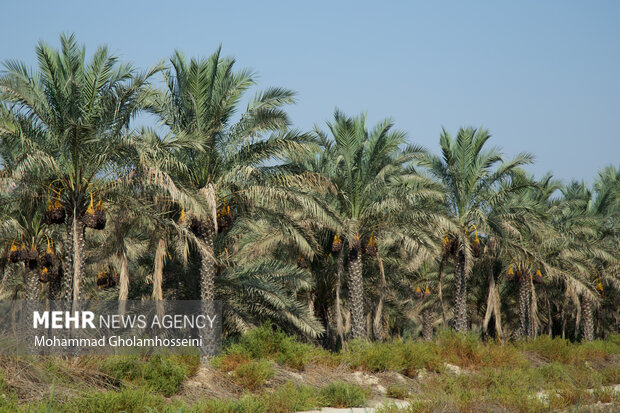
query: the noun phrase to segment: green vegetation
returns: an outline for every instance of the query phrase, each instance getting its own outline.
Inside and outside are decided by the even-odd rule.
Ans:
[[[410,391],[408,387],[404,385],[396,384],[395,385],[391,385],[387,388],[387,392],[386,395],[391,398],[398,399],[405,399],[410,395]]]
[[[357,386],[342,382],[333,382],[320,390],[319,394],[327,405],[325,406],[338,407],[363,407],[367,401],[367,396],[365,392]]]
[[[128,381],[132,383],[169,397],[176,393],[184,379],[192,372],[195,372],[198,362],[198,357],[188,358],[175,357],[169,358],[159,357],[139,358],[124,356],[117,356],[102,359],[96,364],[99,370],[119,381]]]
[[[297,370],[303,370],[308,361],[320,362],[324,364],[339,364],[338,356],[309,344],[303,343],[290,336],[269,324],[264,324],[242,336],[239,340],[232,343],[224,350],[223,354],[214,359],[213,364],[224,371],[231,371],[236,369],[238,365],[246,363],[250,360],[268,359]]]
[[[546,335],[588,341],[618,333],[620,223],[620,171],[615,165],[602,169],[592,185],[531,176],[525,169],[535,158],[524,152],[509,159],[493,143],[488,129],[462,127],[453,135],[444,129],[439,138],[440,154],[434,154],[416,145],[388,118],[369,126],[365,115],[350,116],[336,109],[325,130],[299,131],[293,128],[285,108],[296,101],[294,91],[273,86],[248,97],[257,80],[254,72],[237,68],[234,58],[222,56],[220,48],[206,59],[189,58],[176,50],[168,62],[141,72],[101,47],[89,58],[74,36],[62,36],[59,49],[42,42],[36,48],[38,66],[32,69],[8,59],[0,76],[0,196],[1,298],[39,300],[91,298],[102,299],[218,299],[226,306],[223,334],[234,337],[266,322],[334,351],[347,346],[348,341],[422,336],[429,341],[439,329],[471,330],[502,341]],[[301,370],[308,359],[291,348],[277,355],[275,360]],[[165,136],[152,126],[133,127],[132,118],[146,112],[168,128]],[[243,111],[239,102],[250,99]],[[163,88],[153,86],[163,77]]]
[[[243,387],[251,391],[255,390],[265,384],[266,380],[272,377],[275,373],[270,362],[265,360],[261,360],[257,361],[251,361],[239,365],[234,371],[235,380]]]
[[[370,373],[395,372],[420,383],[411,411],[474,410],[481,407],[534,411],[618,398],[600,386],[619,383],[618,358],[620,343],[620,168],[611,165],[601,170],[592,185],[531,176],[526,169],[535,157],[525,152],[507,159],[484,128],[460,127],[454,135],[442,130],[438,155],[415,144],[388,118],[369,126],[366,115],[350,116],[336,109],[324,132],[318,125],[311,131],[295,130],[285,108],[296,101],[294,91],[273,86],[250,95],[257,76],[217,50],[207,58],[188,58],[177,50],[168,61],[142,72],[100,47],[89,57],[73,35],[62,35],[59,49],[42,42],[36,46],[37,67],[6,59],[0,83],[0,299],[37,301],[90,299],[107,300],[221,300],[225,350],[209,364],[192,357],[42,359],[18,358],[3,360],[0,381],[2,410],[85,411],[154,409],[158,410],[284,412],[307,406],[364,404],[372,394],[335,374],[340,369]],[[222,397],[186,403],[183,386],[207,367],[230,388]],[[332,374],[328,383],[300,383],[290,378],[314,375]],[[146,112],[154,123],[137,128],[132,119]],[[58,393],[45,402],[40,383],[53,386]],[[404,398],[408,390],[390,384],[388,394]],[[542,389],[550,392],[545,402],[531,395]],[[26,400],[39,404],[31,409],[19,405]]]
[[[449,331],[441,332],[435,341],[394,340],[381,343],[353,342],[347,350],[332,354],[318,347],[303,343],[270,325],[263,325],[227,345],[223,353],[211,362],[213,370],[208,372],[206,378],[211,385],[225,388],[227,379],[237,387],[218,397],[190,396],[181,389],[180,384],[198,378],[199,361],[197,357],[117,357],[105,358],[89,357],[73,360],[44,358],[20,360],[20,371],[32,381],[17,383],[8,366],[0,371],[8,380],[0,381],[0,411],[81,412],[108,412],[113,411],[144,412],[146,407],[158,412],[282,413],[313,409],[321,406],[344,407],[366,406],[372,399],[388,397],[407,400],[411,405],[400,410],[393,406],[384,406],[382,412],[455,411],[473,412],[505,409],[518,412],[542,412],[597,403],[620,403],[620,394],[609,387],[618,384],[620,376],[620,336],[581,344],[542,336],[530,341],[502,344],[491,341],[481,341],[472,334],[465,335]],[[376,393],[375,385],[358,383],[359,376],[389,374],[403,374],[397,382],[384,382],[385,394]],[[39,401],[25,404],[19,398],[42,383],[51,386],[51,391]],[[304,369],[300,371],[298,360],[289,354],[304,355]],[[312,379],[315,368],[320,372],[318,380]],[[290,374],[300,375],[296,381],[290,379]],[[99,377],[99,386],[90,386]],[[6,358],[3,363],[18,361]]]

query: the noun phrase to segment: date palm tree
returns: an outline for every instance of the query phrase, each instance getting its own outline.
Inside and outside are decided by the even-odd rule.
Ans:
[[[10,107],[9,116],[5,116],[0,127],[0,138],[15,143],[20,142],[23,149],[22,157],[13,170],[13,180],[18,183],[53,189],[66,212],[66,275],[63,282],[65,299],[76,300],[81,297],[85,262],[84,245],[85,225],[83,219],[93,192],[105,198],[105,192],[130,170],[124,159],[132,146],[125,133],[132,117],[141,109],[145,98],[149,93],[149,80],[153,74],[160,70],[160,66],[155,66],[144,73],[138,73],[130,64],[122,63],[103,46],[97,49],[90,61],[86,61],[84,46],[78,44],[74,35],[62,35],[60,39],[61,47],[56,49],[41,41],[36,48],[38,63],[37,71],[27,68],[25,64],[15,61],[5,61],[5,70],[0,77],[0,99]]]
[[[259,209],[264,214],[275,212],[294,197],[284,186],[289,169],[282,161],[289,159],[297,159],[317,147],[309,136],[288,129],[290,121],[282,106],[294,103],[294,92],[280,88],[270,88],[258,94],[250,100],[244,112],[237,117],[241,100],[255,83],[254,74],[246,70],[234,71],[235,59],[221,57],[221,48],[206,59],[188,59],[178,50],[170,60],[172,68],[164,73],[166,89],[151,101],[150,107],[175,136],[182,137],[196,143],[194,148],[180,148],[174,155],[174,161],[184,167],[171,170],[156,167],[154,175],[163,187],[168,187],[168,194],[175,200],[175,194],[185,193],[194,201],[190,204],[180,201],[187,216],[186,222],[191,230],[200,261],[200,299],[209,304],[216,299],[217,252],[215,247],[217,234],[230,228],[230,224],[218,223],[218,212],[229,220]]]
[[[419,245],[419,240],[410,235],[415,231],[409,231],[409,227],[414,227],[430,215],[421,211],[419,200],[425,197],[432,198],[441,195],[432,189],[429,182],[416,174],[410,166],[413,160],[424,151],[418,146],[405,146],[405,132],[394,130],[392,121],[388,119],[380,122],[372,129],[368,129],[365,115],[350,118],[336,109],[333,121],[327,122],[332,138],[317,128],[316,132],[324,146],[323,153],[307,166],[310,170],[324,174],[333,186],[331,204],[338,217],[339,227],[331,229],[338,235],[342,244],[337,260],[338,280],[344,267],[343,263],[346,255],[348,277],[349,305],[351,316],[351,335],[353,339],[366,337],[364,301],[363,254],[370,251],[369,246],[363,245],[364,241],[371,243],[372,255],[376,256],[380,274],[379,287],[379,300],[375,317],[375,330],[379,330],[386,286],[385,273],[380,255],[394,243],[406,247],[413,253]],[[375,331],[375,336],[381,336],[380,331]]]
[[[446,195],[448,213],[458,225],[458,231],[449,235],[456,244],[455,286],[454,323],[456,331],[466,331],[468,327],[467,304],[467,279],[471,271],[473,259],[472,244],[474,235],[478,232],[491,235],[493,229],[488,220],[489,212],[493,206],[505,202],[511,194],[529,186],[528,182],[522,178],[521,166],[532,162],[533,158],[530,154],[523,153],[508,161],[504,161],[502,155],[497,148],[485,149],[485,145],[491,136],[486,129],[459,128],[455,139],[444,129],[440,137],[441,156],[428,155],[423,161],[429,172],[443,184]]]
[[[594,337],[594,322],[593,313],[594,307],[598,306],[600,299],[596,293],[598,285],[600,294],[603,281],[613,281],[613,274],[606,273],[605,268],[617,263],[618,259],[614,254],[616,245],[609,239],[613,239],[617,224],[613,224],[614,220],[609,215],[614,213],[615,192],[619,185],[614,178],[614,174],[609,170],[603,172],[596,184],[596,191],[590,190],[584,183],[572,182],[563,189],[563,193],[568,209],[567,214],[570,219],[568,228],[571,236],[570,243],[576,251],[576,257],[581,258],[578,269],[586,286],[580,294],[583,319],[582,323],[583,337],[586,341],[592,341]]]
[[[559,182],[552,179],[551,175],[547,175],[538,181],[534,181],[533,177],[527,178],[532,182],[532,186],[509,197],[504,203],[495,205],[489,214],[488,222],[492,224],[493,230],[486,245],[484,257],[490,267],[496,263],[500,264],[504,273],[515,273],[513,277],[505,277],[510,281],[517,282],[519,292],[518,296],[519,334],[524,338],[534,338],[537,333],[538,320],[536,284],[545,280],[549,281],[558,278],[559,274],[544,257],[549,248],[557,245],[555,231],[549,221],[552,194],[561,187]],[[496,291],[494,314],[499,318],[500,298]],[[501,332],[501,325],[496,326],[496,332]],[[492,302],[489,296],[488,303]]]

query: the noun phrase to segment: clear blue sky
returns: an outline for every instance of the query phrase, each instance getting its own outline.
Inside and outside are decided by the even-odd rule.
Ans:
[[[491,130],[494,143],[511,156],[523,150],[536,154],[537,162],[530,170],[538,176],[548,171],[565,180],[573,178],[591,181],[600,167],[620,163],[620,1],[404,1],[400,2],[248,1],[77,1],[9,1],[3,3],[0,30],[0,60],[17,58],[35,64],[34,47],[41,38],[57,47],[60,32],[75,32],[90,54],[98,44],[106,43],[122,57],[144,68],[169,56],[176,47],[193,56],[207,56],[222,42],[224,54],[236,56],[239,67],[250,67],[259,73],[260,86],[283,86],[297,91],[299,102],[289,110],[296,127],[309,130],[316,122],[323,125],[337,107],[352,115],[366,110],[372,123],[390,115],[398,127],[407,131],[412,141],[437,152],[439,134],[443,125],[452,133],[461,125],[485,126]]]

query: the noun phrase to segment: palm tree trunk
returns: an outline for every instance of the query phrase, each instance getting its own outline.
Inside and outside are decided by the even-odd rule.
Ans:
[[[381,257],[377,252],[377,259],[381,278],[380,279],[380,283],[379,298],[374,317],[373,324],[374,340],[380,341],[384,339],[383,322],[382,324],[383,318],[383,311],[382,313],[385,297],[386,281],[383,263]]]
[[[501,326],[500,299],[499,294],[497,291],[493,270],[493,265],[492,261],[489,261],[487,270],[488,272],[488,283],[489,285],[488,290],[487,307],[485,317],[483,321],[483,332],[488,332],[488,325],[492,316],[495,315],[495,331],[497,338],[501,340],[503,338],[503,334]]]
[[[562,325],[561,330],[561,338],[564,339],[566,338],[566,323],[567,321],[566,312],[569,301],[569,298],[567,293],[566,292],[565,297],[562,305],[561,316],[561,321]]]
[[[129,264],[125,242],[125,234],[122,229],[122,224],[125,210],[120,209],[115,222],[114,232],[116,237],[116,245],[117,249],[116,254],[116,259],[118,264],[119,278],[119,294],[118,298],[119,304],[119,310],[120,314],[125,314],[129,292]]]
[[[445,307],[443,299],[443,277],[446,261],[447,263],[448,254],[442,253],[441,259],[439,264],[438,275],[438,297],[440,302],[442,317],[443,326],[447,326],[446,314]]]
[[[26,287],[27,289],[25,299],[30,302],[38,301],[39,299],[40,288],[38,267],[36,261],[32,262],[25,262],[26,276]]]
[[[62,290],[61,295],[62,299],[68,302],[72,300],[73,294],[73,244],[72,240],[73,228],[73,220],[71,219],[67,218],[65,238],[64,246],[65,252],[65,262],[62,280]],[[68,218],[70,214],[67,214]]]
[[[159,239],[156,251],[154,263],[153,282],[153,287],[152,298],[155,300],[163,300],[163,292],[162,288],[163,280],[163,274],[164,264],[166,249],[166,240],[163,236]]]
[[[457,256],[457,262],[455,270],[455,325],[455,329],[460,332],[466,332],[468,328],[467,315],[467,293],[465,259],[464,253],[460,251]]]
[[[38,309],[37,303],[39,300],[40,287],[38,266],[36,261],[25,261],[26,281],[26,289],[27,287],[26,296],[26,322],[31,328],[33,325],[33,312]],[[30,351],[37,351],[34,346],[35,332],[32,331],[27,335],[26,340],[27,346]]]
[[[584,296],[582,299],[582,306],[583,320],[582,324],[583,332],[583,339],[589,342],[594,340],[594,328],[593,315],[592,302],[589,298]]]
[[[344,250],[342,247],[338,255],[337,266],[337,273],[336,296],[335,306],[336,312],[336,325],[338,337],[339,337],[341,342],[341,346],[344,346],[345,342],[344,337],[344,328],[342,316],[341,305],[341,297],[340,297],[342,281],[342,276],[344,272]]]
[[[84,253],[85,241],[84,243],[85,228],[84,224],[80,221],[77,206],[74,208],[72,228],[72,243],[73,257],[72,261],[73,267],[73,301],[79,301],[82,296],[82,289],[84,270],[85,258]]]
[[[215,187],[211,184],[207,184],[200,191],[207,202],[211,210],[211,214],[205,219],[198,221],[197,230],[196,234],[200,242],[199,254],[201,259],[200,274],[201,300],[205,302],[213,302],[215,298],[215,276],[216,270],[215,266],[214,243],[217,204]]]
[[[552,335],[553,318],[550,301],[546,293],[545,294],[547,309],[548,325],[547,332],[550,338]]]
[[[351,320],[351,334],[353,339],[365,338],[365,324],[363,298],[363,283],[362,274],[363,270],[361,252],[358,250],[351,250],[349,254],[349,290],[350,298]]]
[[[531,335],[531,331],[530,294],[530,285],[529,278],[525,273],[519,277],[519,305],[520,327],[520,333],[523,338],[529,338]]]
[[[201,222],[199,234],[197,236],[201,243],[199,251],[201,261],[200,268],[200,288],[201,300],[207,302],[212,302],[215,297],[215,272],[214,249],[214,227],[213,223],[209,218]]]
[[[119,254],[120,269],[119,280],[119,295],[118,299],[120,304],[119,310],[120,314],[125,314],[126,310],[126,301],[128,300],[129,280],[129,264],[126,250],[125,250],[124,245],[122,250]]]
[[[422,315],[423,333],[423,337],[425,341],[431,341],[433,338],[433,317],[432,312],[430,308],[423,309]]]
[[[538,316],[538,301],[536,296],[536,292],[532,276],[528,276],[529,290],[530,294],[529,309],[530,333],[530,337],[536,339],[538,332],[538,322],[537,324]]]
[[[62,298],[61,293],[62,295],[62,281],[59,276],[59,273],[62,272],[63,264],[59,261],[52,270],[50,270],[54,272],[54,276],[50,276],[48,291],[48,300],[54,301]]]
[[[200,269],[200,298],[202,302],[203,309],[203,313],[211,315],[214,313],[215,305],[215,276],[216,270],[214,252],[214,236],[215,230],[214,221],[210,217],[200,221],[196,227],[196,235],[199,241]],[[212,357],[216,355],[217,347],[215,333],[212,329],[207,329],[204,340],[205,344],[203,350],[203,362],[208,362]]]

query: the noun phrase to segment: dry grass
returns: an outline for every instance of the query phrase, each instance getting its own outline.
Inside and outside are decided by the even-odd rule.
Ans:
[[[208,367],[200,367],[197,358],[108,358],[96,357],[70,358],[0,358],[0,413],[7,411],[76,412],[81,411],[104,412],[118,410],[145,412],[146,406],[158,412],[291,412],[297,409],[331,405],[356,405],[362,400],[387,396],[409,398],[411,404],[405,411],[461,411],[468,412],[491,411],[537,412],[572,409],[597,403],[620,404],[619,395],[602,387],[620,383],[620,337],[615,336],[606,341],[578,344],[542,337],[529,342],[501,344],[480,341],[474,336],[442,332],[434,342],[403,340],[381,343],[352,343],[346,352],[332,354],[264,326],[231,345]],[[462,373],[456,374],[446,367],[445,362],[459,366]],[[384,412],[397,411],[395,407],[385,407]],[[547,397],[535,397],[541,391],[546,391]]]

